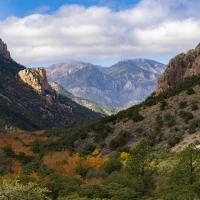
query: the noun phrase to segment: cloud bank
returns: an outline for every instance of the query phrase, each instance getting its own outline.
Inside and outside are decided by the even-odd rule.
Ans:
[[[200,2],[192,0],[163,0],[143,0],[131,8],[123,10],[114,11],[108,7],[99,7],[95,6],[87,8],[79,5],[64,5],[55,12],[50,14],[31,14],[23,18],[10,17],[3,21],[0,21],[0,36],[7,44],[13,58],[18,62],[25,65],[35,64],[39,63],[56,62],[68,60],[78,60],[89,61],[114,59],[131,57],[135,57],[143,55],[162,55],[166,54],[179,53],[195,47],[200,41]],[[49,7],[42,7],[47,9]]]

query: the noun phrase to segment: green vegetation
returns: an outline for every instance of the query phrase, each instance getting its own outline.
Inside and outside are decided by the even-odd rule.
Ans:
[[[27,184],[21,184],[19,180],[12,180],[11,182],[5,181],[1,184],[0,185],[0,199],[3,200],[17,200],[21,199],[32,200],[49,200],[52,198],[49,198],[46,194],[50,192],[47,188],[38,186],[36,183],[30,182]]]
[[[111,150],[113,150],[125,144],[125,143],[130,136],[130,133],[126,131],[120,131],[120,132],[116,138],[110,141],[109,146]]]
[[[176,132],[178,133],[167,134],[169,135],[165,136],[165,141],[166,139],[169,148],[173,147],[174,146],[180,142],[183,138],[183,133],[181,132]]]
[[[187,94],[190,95],[194,94],[195,92],[193,88],[191,87],[187,89]]]
[[[179,108],[183,109],[184,108],[186,107],[187,103],[186,101],[180,101],[179,104]]]
[[[188,121],[194,118],[193,114],[187,111],[182,110],[179,112],[179,116],[183,119],[186,124],[188,123]]]
[[[191,110],[194,111],[194,110],[198,110],[198,106],[194,101],[191,106]]]

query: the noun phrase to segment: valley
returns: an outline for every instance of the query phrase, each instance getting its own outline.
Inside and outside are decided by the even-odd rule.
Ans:
[[[158,80],[157,89],[143,101],[128,108],[107,116],[103,116],[74,102],[75,98],[72,94],[68,93],[64,96],[56,92],[47,81],[46,72],[41,68],[28,69],[12,60],[9,54],[1,52],[0,57],[1,80],[0,91],[0,123],[1,127],[0,144],[0,196],[2,200],[13,195],[21,199],[29,195],[35,195],[35,199],[76,200],[110,200],[137,199],[153,200],[200,199],[199,189],[200,165],[199,155],[200,135],[200,75],[198,71],[200,66],[199,59],[199,45],[194,49],[189,51],[185,54],[181,54],[171,59],[165,70]],[[119,66],[123,66],[118,71],[118,65],[107,69],[101,69],[101,76],[89,80],[93,83],[100,84],[102,78],[109,82],[107,78],[113,76],[117,80],[122,76],[127,76],[124,63],[131,64],[133,60],[124,60]],[[150,76],[150,83],[162,71],[145,64],[143,73],[140,71],[142,67],[135,67],[138,71],[137,77],[139,82]],[[95,69],[98,75],[100,69],[89,64],[81,63],[83,72],[87,67],[91,70]],[[74,63],[70,68],[67,75],[81,68]],[[60,76],[65,73],[60,70],[56,74]],[[86,77],[91,77],[90,73],[85,71]],[[114,88],[117,90],[121,88],[120,84]],[[78,80],[78,74],[72,76]],[[151,75],[145,73],[149,69]],[[135,63],[142,60],[134,60]],[[86,83],[82,80],[82,85]],[[33,188],[37,188],[36,192]]]

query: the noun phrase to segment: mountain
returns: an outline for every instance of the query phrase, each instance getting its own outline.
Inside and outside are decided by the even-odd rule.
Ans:
[[[101,116],[96,113],[91,110],[79,105],[68,98],[57,94],[50,86],[47,81],[46,74],[44,69],[27,69],[23,66],[17,63],[12,59],[11,60],[10,54],[7,50],[7,46],[0,40],[0,110],[0,125],[1,129],[4,129],[4,126],[12,126],[15,128],[19,128],[23,130],[30,130],[47,129],[55,126],[61,124],[77,123],[98,118]]]
[[[200,74],[200,42],[196,47],[195,49],[190,50],[185,54],[186,53],[182,53],[176,56],[172,59],[170,61],[166,68],[165,72],[162,75],[158,80],[158,84],[156,92],[157,94],[165,90],[170,87],[176,83],[185,80],[183,79],[189,76],[196,75]]]
[[[155,91],[156,87],[157,79],[165,69],[165,65],[158,62],[152,60],[142,59],[126,59],[110,67],[106,68],[98,66],[93,65],[89,63],[79,62],[74,62],[60,63],[52,65],[46,68],[48,80],[59,83],[63,88],[71,93],[76,96],[87,99],[91,101],[99,103],[107,106],[116,107],[123,107],[129,105],[133,105],[143,100],[154,91]]]
[[[158,146],[170,148],[177,151],[182,149],[191,142],[200,143],[200,138],[199,134],[200,130],[200,103],[199,99],[200,87],[200,73],[185,75],[183,80],[177,81],[165,90],[155,95],[151,95],[144,101],[139,104],[119,112],[115,115],[107,116],[100,119],[71,127],[66,126],[55,128],[46,132],[46,136],[55,137],[62,137],[62,141],[64,140],[68,141],[68,137],[73,138],[73,150],[81,152],[92,146],[95,148],[100,148],[102,154],[106,155],[110,154],[113,150],[124,147],[125,145],[131,148],[135,147],[142,138],[146,138],[152,146]],[[114,74],[112,75],[120,78],[124,70],[120,71],[118,76],[116,66],[111,67],[113,68],[106,69],[102,69],[106,75]],[[172,62],[174,63],[172,68],[177,71],[175,78],[179,75],[182,68],[185,69],[185,62]],[[194,62],[188,70],[193,68],[192,72],[200,70],[200,65],[197,65],[198,55],[194,60]],[[163,77],[171,66],[172,61],[177,59],[177,55],[169,63],[165,72],[160,76]],[[55,146],[58,147],[60,143],[62,149],[61,141],[57,140]],[[157,70],[154,68],[149,68],[149,70]],[[84,131],[80,133],[79,129]],[[72,137],[74,136],[80,135],[77,137]]]
[[[79,104],[90,109],[94,111],[102,114],[103,115],[109,115],[116,114],[119,110],[116,108],[114,108],[106,106],[90,101],[89,100],[74,96],[74,95],[67,91],[61,86],[58,83],[54,82],[49,82],[49,83],[53,89],[57,91],[57,93],[65,96]]]

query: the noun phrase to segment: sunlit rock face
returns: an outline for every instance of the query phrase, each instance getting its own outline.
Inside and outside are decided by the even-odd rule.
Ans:
[[[19,71],[18,76],[22,81],[30,86],[41,95],[52,94],[55,92],[51,87],[48,82],[47,80],[46,73],[45,69],[41,68],[34,68],[32,69],[26,69]]]
[[[184,81],[183,80],[183,79],[189,76],[196,75],[200,74],[200,44],[198,44],[196,48],[188,51],[185,55],[185,53],[182,53],[178,55],[171,59],[169,63],[166,68],[165,72],[159,77],[157,86],[156,93],[158,94],[163,91],[164,91],[171,86],[178,82]]]

